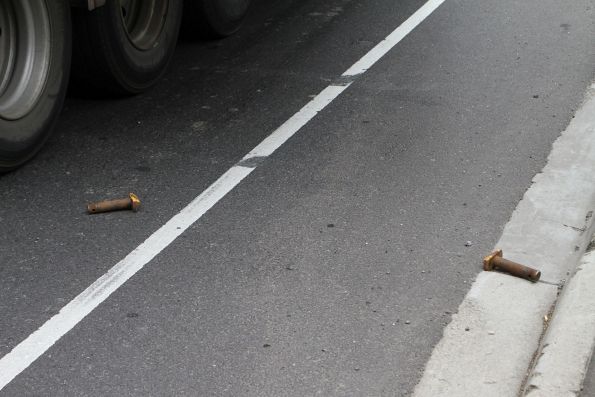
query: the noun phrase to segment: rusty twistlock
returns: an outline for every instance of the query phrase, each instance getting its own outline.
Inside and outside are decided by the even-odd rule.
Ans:
[[[134,193],[130,193],[128,198],[123,199],[109,200],[99,202],[90,204],[87,205],[87,210],[89,214],[99,213],[112,211],[123,210],[131,210],[135,212],[137,211],[140,205],[140,200]]]
[[[541,273],[540,271],[518,263],[506,259],[502,257],[503,253],[502,250],[496,250],[483,259],[483,267],[485,271],[500,270],[521,278],[536,282],[540,279]]]

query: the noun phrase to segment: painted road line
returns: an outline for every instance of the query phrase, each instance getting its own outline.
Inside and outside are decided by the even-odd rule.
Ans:
[[[576,273],[565,286],[555,310],[543,342],[543,348],[538,356],[539,358],[526,388],[528,397],[546,396],[579,396],[587,372],[594,346],[595,340],[595,291],[593,287],[595,283],[595,237],[588,251],[582,258]]]
[[[404,38],[417,26],[423,21],[437,8],[445,1],[443,0],[430,0],[422,7],[417,11],[401,25],[378,44],[346,71],[342,76],[358,76],[364,73],[379,60],[398,43]]]
[[[257,146],[244,157],[244,161],[251,158],[268,157],[273,153],[299,130],[305,125],[345,90],[351,85],[349,84],[342,86],[338,86],[332,85],[327,87],[310,102],[283,124],[272,134],[266,138]]]
[[[517,396],[523,388],[534,357],[537,355],[543,331],[544,316],[548,314],[556,302],[558,291],[557,286],[544,283],[533,283],[506,275],[493,272],[481,272],[449,324],[445,329],[443,337],[434,349],[421,380],[416,387],[413,397],[438,396],[477,396],[488,397]],[[542,173],[538,174],[513,213],[497,245],[509,259],[539,268],[543,279],[557,284],[574,272],[582,254],[586,249],[595,226],[593,214],[595,210],[595,108],[595,89],[590,89],[583,105],[565,131],[555,142]]]
[[[344,84],[331,84],[251,151],[239,162],[182,210],[106,273],[64,307],[37,330],[20,343],[9,353],[0,359],[0,390],[1,390],[114,292],[162,251],[253,171],[260,164],[262,160],[273,153],[351,85],[354,80],[367,70],[426,18],[445,0],[430,0],[395,30],[382,42],[354,64],[343,76],[354,77]],[[353,70],[361,71],[353,74]]]
[[[54,316],[45,323],[0,360],[0,390],[25,369],[86,316],[172,242],[247,176],[252,172],[254,168],[238,167],[232,167],[206,190],[134,250],[65,306]]]

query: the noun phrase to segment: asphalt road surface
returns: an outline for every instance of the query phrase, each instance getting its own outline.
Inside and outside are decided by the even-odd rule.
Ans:
[[[484,254],[492,249],[517,202],[544,165],[553,141],[569,122],[595,72],[595,1],[513,0],[448,0],[186,231],[3,389],[1,396],[51,395],[330,396],[406,395],[413,390],[434,347],[477,273]],[[360,0],[257,0],[242,31],[221,42],[181,42],[167,77],[151,91],[135,98],[107,101],[69,98],[53,138],[39,155],[20,170],[0,177],[0,357],[4,356],[187,205],[260,142],[423,5],[423,0]],[[89,216],[84,212],[87,202],[124,196],[133,191],[142,199],[142,210]]]

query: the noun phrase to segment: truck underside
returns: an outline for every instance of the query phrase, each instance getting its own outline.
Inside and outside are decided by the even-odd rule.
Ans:
[[[60,113],[69,82],[72,92],[101,97],[134,95],[150,88],[163,76],[174,52],[180,30],[190,38],[221,38],[234,33],[240,27],[251,0],[0,0],[0,172],[6,172],[19,166],[34,156],[48,138]]]

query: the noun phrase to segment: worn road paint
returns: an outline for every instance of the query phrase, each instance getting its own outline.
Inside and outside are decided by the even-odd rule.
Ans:
[[[430,0],[381,42],[343,74],[344,79],[342,83],[329,85],[299,111],[278,128],[187,206],[113,267],[64,307],[55,315],[18,345],[9,353],[0,359],[0,390],[1,390],[114,292],[162,251],[253,171],[263,160],[274,152],[352,84],[353,80],[366,71],[444,2],[446,0]]]
[[[355,76],[363,74],[370,68],[398,43],[404,38],[417,26],[429,16],[436,9],[446,0],[430,0],[402,24],[390,34],[347,70],[342,76]]]

